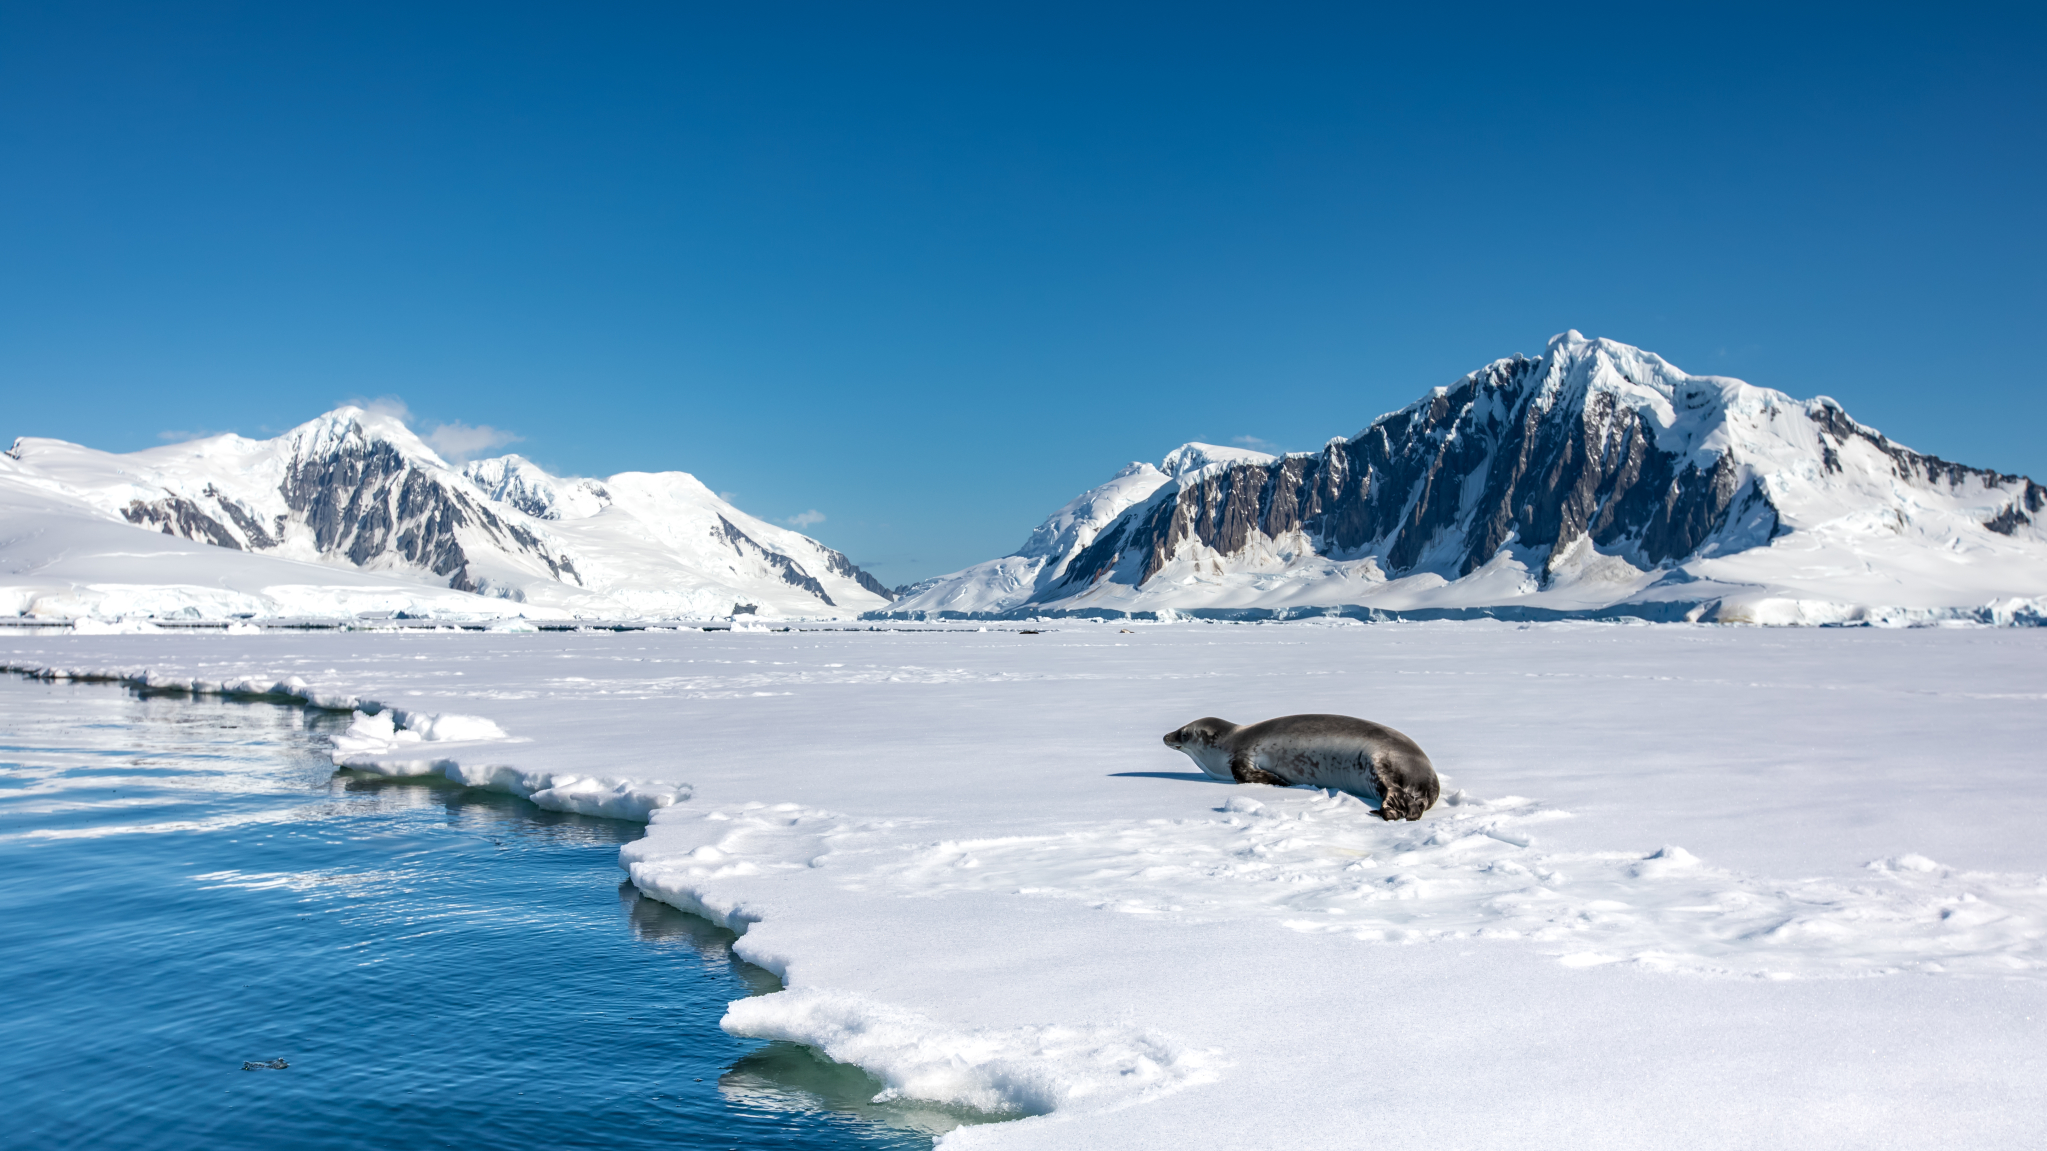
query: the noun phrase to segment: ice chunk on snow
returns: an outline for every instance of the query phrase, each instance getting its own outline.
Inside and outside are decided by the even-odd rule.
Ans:
[[[1697,867],[1701,862],[1696,856],[1679,846],[1667,845],[1646,858],[1633,869],[1633,875],[1642,878],[1656,878],[1672,875]]]
[[[1941,865],[1931,859],[1919,854],[1905,854],[1868,864],[1872,870],[1882,870],[1926,873],[1941,870]]]

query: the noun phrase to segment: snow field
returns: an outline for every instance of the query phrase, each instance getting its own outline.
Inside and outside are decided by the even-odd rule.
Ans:
[[[783,976],[787,992],[734,1004],[724,1023],[734,1033],[791,1039],[867,1068],[900,1096],[1030,1118],[952,1132],[950,1148],[1350,1147],[1393,1137],[1456,1147],[2032,1147],[2047,1111],[2046,787],[2038,752],[2047,706],[2047,635],[1976,629],[1782,631],[1681,625],[1066,625],[1029,637],[1009,631],[611,635],[22,636],[5,642],[12,667],[116,670],[149,683],[288,687],[301,698],[402,704],[359,719],[349,737],[380,762],[452,761],[438,770],[645,780],[678,788],[620,860],[646,893],[745,931],[737,952]],[[1448,799],[1416,824],[1384,824],[1353,796],[1210,782],[1158,737],[1201,714],[1241,721],[1303,711],[1342,711],[1390,723],[1419,740],[1449,780]],[[414,716],[473,716],[488,728],[412,723]]]
[[[1492,803],[1469,798],[1421,825],[1381,822],[1352,796],[1314,792],[1262,801],[1233,796],[1218,819],[1120,822],[1048,836],[943,843],[917,853],[887,877],[907,891],[1006,890],[1126,913],[1273,920],[1294,931],[1337,934],[1368,942],[1527,941],[1571,967],[1627,962],[1658,970],[1774,977],[1885,974],[1914,970],[2001,974],[2047,970],[2047,876],[1957,872],[1916,855],[1870,863],[1865,876],[1768,882],[1708,865],[1680,846],[1653,851],[1544,851],[1538,833],[1568,813],[1514,797]]]

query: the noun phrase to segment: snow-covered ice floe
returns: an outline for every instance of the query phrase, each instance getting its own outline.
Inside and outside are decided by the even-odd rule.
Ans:
[[[735,1034],[794,1041],[872,1072],[891,1096],[1019,1119],[947,1134],[952,1148],[1352,1147],[1392,1132],[1434,1144],[1524,1147],[2030,1147],[2047,1103],[2047,789],[2037,750],[2047,722],[2047,634],[1993,629],[1770,631],[1679,625],[1069,623],[1017,630],[489,635],[394,634],[17,636],[0,652],[14,669],[308,701],[357,711],[335,761],[382,774],[434,772],[563,808],[650,821],[620,859],[640,891],[740,931],[737,954],[782,976],[786,991],[733,1004],[723,1024]],[[1365,796],[1212,782],[1160,742],[1160,734],[1202,714],[1242,721],[1304,710],[1366,714],[1414,735],[1446,775],[1445,799],[1420,822],[1383,823]]]
[[[536,770],[495,762],[494,748],[512,740],[494,721],[473,715],[426,713],[386,707],[357,694],[317,687],[299,676],[238,675],[220,679],[175,674],[145,667],[69,666],[12,662],[3,670],[42,678],[114,682],[153,690],[295,700],[330,710],[354,710],[354,721],[337,740],[332,759],[337,766],[388,777],[440,775],[461,784],[523,797],[544,809],[644,822],[657,810],[689,797],[689,786],[683,783]],[[88,627],[79,634],[137,634],[134,630],[102,631]]]

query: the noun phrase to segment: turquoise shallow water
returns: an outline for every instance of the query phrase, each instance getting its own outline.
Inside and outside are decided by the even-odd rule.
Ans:
[[[822,1063],[801,1048],[732,1039],[716,1027],[729,999],[775,990],[774,978],[731,957],[729,932],[637,895],[616,867],[617,846],[641,834],[639,825],[545,812],[512,798],[436,784],[368,780],[332,770],[323,744],[348,718],[311,709],[0,677],[0,987],[0,1080],[7,1095],[0,1144],[8,1147],[181,1148],[924,1148],[957,1117],[867,1103],[880,1086],[854,1069]],[[275,1059],[287,1068],[242,1069]]]

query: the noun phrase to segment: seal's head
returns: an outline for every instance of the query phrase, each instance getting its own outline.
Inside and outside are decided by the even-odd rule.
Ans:
[[[1163,741],[1168,747],[1186,754],[1209,776],[1223,780],[1234,778],[1229,765],[1230,752],[1221,745],[1229,735],[1237,730],[1237,725],[1215,717],[1206,717],[1192,722],[1164,736]]]
[[[1204,717],[1166,734],[1163,738],[1165,745],[1171,748],[1191,753],[1196,750],[1213,748],[1221,737],[1237,726],[1227,721],[1213,717]]]

